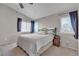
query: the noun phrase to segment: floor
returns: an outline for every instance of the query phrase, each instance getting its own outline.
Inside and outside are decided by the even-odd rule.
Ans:
[[[61,47],[51,46],[50,48],[46,50],[43,54],[40,55],[42,56],[77,56],[78,55],[78,51],[72,49]],[[25,53],[18,47],[16,47],[16,44],[10,44],[12,45],[7,45],[2,47],[0,51],[2,56],[27,56],[26,53]]]
[[[60,47],[53,46],[51,47],[41,55],[45,56],[77,56],[78,55],[78,51],[68,48]]]

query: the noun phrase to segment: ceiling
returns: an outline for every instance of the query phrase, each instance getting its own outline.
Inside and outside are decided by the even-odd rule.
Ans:
[[[20,8],[19,3],[6,3],[6,5],[21,13],[33,19],[34,20],[44,17],[55,14],[60,13],[66,11],[70,11],[76,9],[77,9],[77,3],[35,3],[32,5],[31,5],[28,3],[23,3],[24,8],[22,8],[24,9]]]

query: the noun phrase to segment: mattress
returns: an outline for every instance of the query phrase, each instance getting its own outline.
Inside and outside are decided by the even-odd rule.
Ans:
[[[28,54],[33,56],[41,54],[40,53],[40,49],[45,46],[50,42],[52,41],[53,35],[49,35],[35,34],[23,34],[19,36],[17,44],[26,51],[27,51]]]

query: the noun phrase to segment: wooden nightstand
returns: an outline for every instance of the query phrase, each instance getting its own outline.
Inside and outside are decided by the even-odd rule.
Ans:
[[[55,35],[53,39],[53,45],[58,46],[59,48],[60,44],[60,36],[59,35]]]

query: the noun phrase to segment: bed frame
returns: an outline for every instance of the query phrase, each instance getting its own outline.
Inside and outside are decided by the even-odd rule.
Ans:
[[[18,45],[17,47],[21,49],[24,53],[26,53],[27,56],[30,56],[25,50]]]
[[[52,46],[52,41],[50,42],[46,45],[44,46],[39,50],[40,52],[39,56],[41,56],[43,52],[45,52],[48,48]],[[26,52],[28,51],[26,51],[18,45],[17,47],[18,47],[25,53],[26,53],[27,56],[31,56]]]

